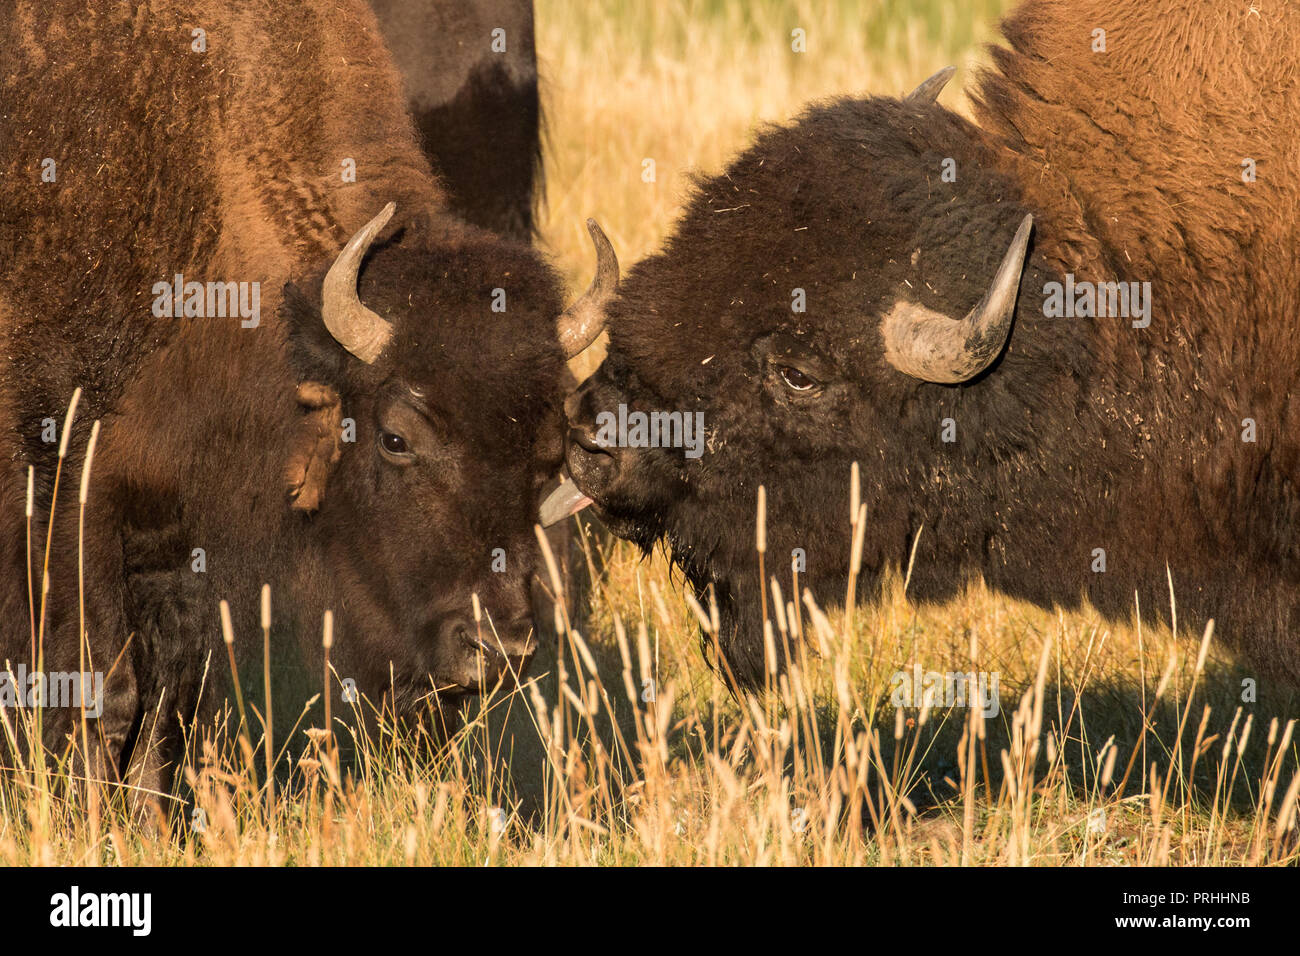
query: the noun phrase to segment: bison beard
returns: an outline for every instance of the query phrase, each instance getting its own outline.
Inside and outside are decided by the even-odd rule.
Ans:
[[[769,129],[719,177],[702,181],[666,249],[633,267],[609,311],[609,357],[569,404],[569,473],[614,531],[649,548],[663,541],[702,599],[713,592],[723,615],[721,650],[740,683],[761,684],[765,668],[755,527],[756,489],[767,491],[767,568],[789,593],[790,552],[801,548],[808,564],[799,579],[823,605],[844,601],[850,550],[849,475],[858,461],[867,516],[859,596],[870,597],[882,570],[905,566],[920,533],[909,593],[925,601],[946,599],[972,578],[1047,607],[1088,601],[1112,617],[1132,613],[1136,593],[1149,620],[1166,613],[1171,578],[1183,626],[1216,618],[1217,630],[1264,673],[1300,678],[1300,556],[1294,531],[1300,434],[1297,237],[1296,101],[1280,91],[1300,64],[1300,12],[1277,11],[1266,25],[1208,3],[1070,2],[1028,2],[1003,26],[1012,48],[993,51],[997,69],[982,77],[976,92],[981,127],[933,104],[934,82],[908,100],[839,100],[812,108],[789,127]],[[989,290],[1026,212],[1034,216],[1034,236],[1004,348],[970,336],[965,347],[988,357],[945,374],[943,363],[912,361],[898,345],[926,341],[928,327],[950,330]],[[703,459],[687,461],[680,450],[604,448],[593,441],[595,415],[622,405],[638,410],[702,411],[710,439]],[[1150,282],[1155,306],[1147,329],[1120,318],[1047,319],[1043,287],[1069,274],[1095,282]],[[1242,156],[1273,166],[1278,175],[1243,182]],[[1094,53],[1091,28],[1112,26],[1109,51]],[[1258,441],[1242,441],[1244,419],[1253,420]],[[804,290],[807,311],[792,311],[794,290]],[[1106,552],[1105,573],[1095,573],[1096,548]]]
[[[558,278],[531,252],[452,218],[405,112],[400,81],[362,0],[203,0],[184,4],[68,1],[20,5],[0,26],[1,83],[0,154],[0,425],[9,465],[0,475],[0,646],[5,661],[78,671],[81,596],[91,670],[109,672],[106,707],[89,731],[95,773],[166,791],[178,762],[181,724],[217,710],[225,671],[217,602],[230,600],[239,654],[259,660],[258,590],[271,583],[276,630],[292,635],[318,674],[321,614],[331,608],[337,622],[332,664],[372,700],[411,709],[437,694],[454,698],[521,669],[533,646],[528,590],[536,555],[532,527],[538,489],[560,461],[559,386],[566,349],[582,345],[591,297],[561,317]],[[83,390],[54,516],[43,652],[34,651],[29,627],[23,492],[29,463],[36,474],[36,577],[58,448],[41,440],[44,419],[58,418],[76,387]],[[254,330],[235,319],[154,317],[148,290],[177,273],[196,280],[259,282],[263,319]],[[84,590],[80,594],[76,487],[91,421],[102,421],[86,509]],[[46,742],[62,751],[71,715],[50,711]],[[480,630],[469,616],[474,593],[493,623]],[[42,182],[42,156],[57,161],[56,179]],[[505,573],[490,571],[496,547],[507,554]],[[356,163],[355,183],[339,175],[344,163]],[[506,312],[491,310],[504,289]]]

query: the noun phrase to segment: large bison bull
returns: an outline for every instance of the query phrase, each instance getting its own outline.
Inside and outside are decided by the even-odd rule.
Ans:
[[[722,613],[721,650],[740,682],[761,683],[765,669],[762,582],[755,539],[757,490],[766,489],[767,569],[790,595],[792,564],[820,603],[843,602],[851,569],[851,468],[860,467],[861,594],[887,566],[905,567],[915,545],[911,595],[944,599],[972,578],[1039,604],[1074,606],[1084,597],[1111,616],[1168,608],[1171,581],[1180,623],[1207,619],[1261,667],[1300,677],[1300,558],[1295,521],[1300,512],[1300,436],[1297,236],[1296,103],[1290,78],[1300,69],[1300,11],[1231,17],[1217,5],[1033,1],[1003,25],[1008,42],[976,87],[977,126],[935,103],[945,73],[906,99],[843,99],[812,107],[792,124],[765,132],[719,176],[702,181],[665,249],[634,267],[607,312],[611,348],[602,366],[571,401],[567,465],[578,489],[560,493],[549,518],[592,498],[608,527],[648,548],[662,540],[702,598],[715,597]]]
[[[0,24],[0,335],[0,426],[6,465],[0,477],[0,615],[4,657],[14,670],[108,675],[89,730],[93,772],[166,789],[179,757],[180,725],[217,709],[224,656],[218,601],[229,598],[242,651],[261,647],[257,594],[269,582],[276,628],[291,630],[318,666],[323,613],[334,612],[334,669],[373,702],[409,712],[428,699],[455,699],[522,667],[533,647],[528,588],[534,565],[533,517],[539,487],[561,459],[559,382],[565,357],[589,342],[608,278],[564,311],[556,275],[531,251],[452,217],[406,113],[399,76],[362,0],[201,0],[151,3],[62,1],[20,4]],[[46,741],[62,747],[81,710],[47,710]],[[93,421],[100,421],[82,526],[76,493]],[[71,434],[57,434],[74,389],[83,390]],[[29,467],[35,479],[31,547],[23,505]],[[50,525],[48,593],[41,587],[46,525]]]

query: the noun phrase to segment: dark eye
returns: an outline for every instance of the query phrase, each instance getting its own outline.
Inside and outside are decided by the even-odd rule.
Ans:
[[[796,391],[804,392],[812,390],[819,383],[814,379],[797,368],[786,365],[778,367],[780,374],[786,385]]]
[[[387,452],[394,455],[403,455],[408,453],[407,443],[403,437],[394,433],[388,432],[380,432],[380,443],[382,448]]]

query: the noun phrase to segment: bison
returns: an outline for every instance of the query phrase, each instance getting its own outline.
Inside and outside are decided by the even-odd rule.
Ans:
[[[907,98],[842,98],[813,106],[790,125],[768,129],[719,176],[701,179],[664,250],[633,267],[607,311],[609,356],[568,404],[567,466],[574,483],[546,508],[551,518],[591,500],[610,529],[648,549],[662,541],[695,590],[719,603],[723,658],[742,685],[764,680],[763,595],[755,537],[758,488],[766,488],[767,569],[789,592],[791,561],[820,603],[844,602],[849,580],[851,470],[859,465],[864,516],[859,594],[866,596],[884,569],[913,563],[910,594],[928,602],[948,598],[970,579],[1044,606],[1077,606],[1084,598],[1108,615],[1160,616],[1174,590],[1179,622],[1216,619],[1219,633],[1266,671],[1300,677],[1300,545],[1298,541],[1300,438],[1296,138],[1300,110],[1288,84],[1300,65],[1300,11],[1276,9],[1263,18],[1201,0],[1163,4],[1030,0],[1002,26],[1008,42],[974,88],[979,126],[935,102],[948,70]],[[604,430],[636,412],[703,416],[702,452]]]
[[[0,25],[0,59],[6,64],[0,116],[0,401],[3,654],[11,670],[107,674],[101,712],[90,728],[90,769],[165,791],[172,781],[184,723],[217,709],[224,659],[219,601],[230,600],[238,652],[259,649],[258,590],[270,584],[273,616],[319,662],[323,613],[334,612],[334,669],[370,699],[406,714],[427,698],[453,701],[522,666],[534,647],[528,588],[534,565],[533,516],[540,483],[558,468],[562,448],[560,382],[564,360],[591,340],[608,278],[565,311],[556,274],[528,247],[492,235],[453,216],[406,115],[399,76],[363,0],[161,0],[146,6],[122,0],[22,3]],[[77,714],[47,710],[46,741],[60,747]],[[70,395],[82,389],[71,433],[59,433]],[[23,515],[27,475],[34,475],[31,518]],[[100,422],[92,461],[85,456],[94,421]],[[83,509],[76,487],[90,468]]]
[[[535,222],[534,205],[542,180],[541,117],[532,0],[370,0],[383,35],[404,80],[408,104],[422,144],[446,192],[449,210],[467,221],[526,243],[531,240]]]

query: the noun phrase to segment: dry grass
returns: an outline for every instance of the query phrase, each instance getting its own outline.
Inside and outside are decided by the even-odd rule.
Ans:
[[[201,813],[184,812],[169,830],[136,823],[130,791],[102,791],[95,805],[59,784],[59,755],[0,786],[0,864],[163,864],[1027,864],[1040,865],[1296,863],[1297,700],[1261,685],[1259,703],[1241,703],[1243,671],[1206,637],[1104,622],[1092,611],[1048,612],[974,588],[943,608],[910,604],[902,574],[889,580],[873,604],[828,616],[810,602],[773,620],[772,639],[795,646],[798,665],[761,695],[737,702],[706,665],[698,633],[711,614],[684,596],[660,555],[647,560],[584,524],[570,560],[581,592],[558,603],[554,639],[543,646],[524,688],[473,704],[452,747],[434,755],[420,738],[388,730],[357,740],[341,721],[334,728],[351,757],[342,767],[325,731],[266,741],[256,689],[234,740],[209,728],[204,760],[185,771]],[[670,227],[693,170],[715,171],[761,121],[788,118],[812,97],[855,91],[900,92],[946,63],[972,64],[1000,3],[947,2],[741,5],[677,0],[604,13],[579,0],[538,0],[539,46],[549,87],[549,185],[544,242],[576,287],[587,280],[590,264],[582,220],[597,214],[627,264],[653,249]],[[996,672],[1001,683],[1001,712],[984,720],[978,708],[890,705],[891,675],[915,664],[926,670]],[[793,584],[782,572],[771,603],[792,610]],[[807,30],[808,53],[790,53],[790,29]],[[303,702],[276,699],[276,713],[296,717]],[[656,183],[640,180],[644,158],[656,159]],[[266,753],[276,766],[268,787]]]
[[[207,727],[203,759],[185,772],[198,806],[180,813],[172,828],[138,823],[142,794],[122,789],[102,791],[92,814],[80,792],[60,787],[59,756],[47,755],[49,773],[18,774],[4,787],[0,861],[6,864],[697,864],[1244,864],[1296,863],[1297,785],[1294,724],[1236,702],[1237,672],[1205,641],[1107,627],[1090,613],[1054,614],[1010,603],[976,587],[946,608],[919,608],[906,601],[904,581],[890,580],[877,603],[858,609],[853,624],[812,604],[773,622],[773,638],[799,648],[797,665],[762,694],[737,702],[703,663],[695,634],[711,613],[678,597],[662,560],[639,561],[621,544],[610,546],[584,532],[577,555],[594,571],[580,627],[557,608],[558,638],[545,648],[524,688],[476,703],[452,747],[435,754],[423,738],[393,731],[380,714],[378,734],[357,737],[340,721],[335,730],[353,755],[343,768],[323,730],[269,745],[261,732],[262,700],[249,696],[246,733],[234,741]],[[997,671],[1003,711],[985,720],[978,708],[890,706],[890,675],[915,663],[936,670]],[[276,753],[275,788],[267,787],[263,753]]]
[[[585,286],[594,264],[584,219],[597,217],[626,265],[654,251],[671,227],[695,174],[716,174],[761,124],[788,120],[814,99],[851,94],[901,95],[945,65],[962,68],[941,101],[959,109],[965,104],[959,91],[970,66],[979,62],[1007,0],[867,0],[859,3],[727,2],[720,0],[673,0],[663,3],[592,4],[576,0],[538,0],[537,5],[539,62],[545,86],[547,197],[540,224],[543,241],[575,289]],[[792,52],[792,30],[804,30],[806,53]],[[643,162],[654,160],[654,182],[643,182]]]

